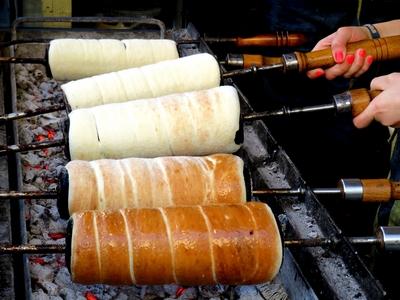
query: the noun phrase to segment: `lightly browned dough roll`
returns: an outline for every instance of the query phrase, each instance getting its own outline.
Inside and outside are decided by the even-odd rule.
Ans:
[[[264,203],[250,202],[245,204],[231,205],[193,206],[145,209],[127,209],[115,211],[86,211],[72,215],[73,225],[71,243],[71,256],[70,265],[72,280],[77,283],[90,284],[94,283],[117,284],[139,284],[148,285],[176,283],[181,285],[240,284],[258,284],[272,280],[278,272],[282,261],[282,246],[279,231],[274,217],[269,207]]]
[[[125,69],[120,71],[93,76],[69,82],[61,86],[67,101],[71,109],[86,108],[111,103],[119,103],[139,99],[144,99],[158,97],[170,94],[201,90],[216,87],[220,85],[220,71],[218,63],[212,55],[205,53],[191,55],[177,59],[164,61],[136,68]]]
[[[163,156],[179,156],[188,155],[199,156],[217,153],[235,153],[240,147],[235,140],[240,124],[240,104],[238,94],[235,88],[231,86],[221,86],[212,89],[168,95],[163,97],[110,104],[72,111],[69,115],[70,124],[69,129],[69,151],[72,160],[93,160],[105,158],[118,158],[138,157],[149,158]]]
[[[55,39],[50,42],[48,55],[49,65],[54,79],[59,80],[74,80],[109,72],[152,64],[165,60],[176,59],[179,57],[176,44],[173,40],[163,39],[130,39],[126,40],[106,39]]]
[[[211,156],[197,157],[184,156],[170,157],[161,157],[152,159],[132,158],[119,160],[71,161],[66,166],[68,173],[68,199],[61,199],[61,201],[68,201],[68,208],[69,214],[85,210],[98,210],[128,208],[143,208],[190,205],[225,204],[235,204],[246,203],[246,190],[243,172],[243,162],[241,158],[235,155],[225,154],[216,154]]]

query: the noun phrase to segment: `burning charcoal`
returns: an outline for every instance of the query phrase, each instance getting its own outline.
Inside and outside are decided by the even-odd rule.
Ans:
[[[48,300],[50,299],[48,295],[45,293],[44,292],[42,289],[38,289],[38,290],[32,293],[32,300]]]
[[[45,208],[44,206],[36,204],[35,204],[31,206],[31,216],[34,218],[39,218],[44,214]]]
[[[54,275],[53,270],[50,266],[37,264],[30,263],[30,265],[31,277],[36,280],[39,281],[43,282],[46,281],[52,282],[54,278]]]
[[[244,285],[242,286],[237,286],[235,289],[235,291],[238,297],[238,299],[245,300],[260,300],[264,299],[260,294],[256,288],[257,287],[253,286]]]
[[[285,300],[289,299],[289,297],[283,287],[279,284],[264,284],[256,286],[259,292],[260,292],[263,297],[263,299]]]
[[[180,286],[179,286],[175,284],[171,284],[167,285],[164,285],[163,287],[166,293],[172,296],[175,296],[177,291]]]
[[[61,288],[71,285],[72,282],[71,281],[70,275],[67,268],[65,267],[61,267],[59,271],[57,273],[55,277],[55,281],[54,282]]]
[[[199,288],[199,292],[201,296],[207,298],[218,297],[222,294],[227,290],[227,287],[223,285],[217,284],[219,285],[209,286],[200,286]]]
[[[51,219],[55,221],[59,220],[60,219],[60,215],[56,206],[52,206],[49,211]]]
[[[51,282],[46,282],[48,281],[39,284],[41,285],[41,286],[46,293],[51,296],[55,296],[58,295],[58,289],[57,285]]]
[[[30,240],[29,243],[30,244],[35,245],[39,245],[43,244],[43,241],[37,238],[34,238]]]
[[[49,223],[49,224],[48,228],[49,232],[56,233],[64,232],[65,230],[65,225],[60,222],[57,222],[51,219]]]
[[[76,300],[77,298],[75,294],[74,290],[70,289],[71,288],[63,287],[65,288],[61,288],[59,293],[61,297],[66,300]]]
[[[178,299],[185,300],[194,299],[198,299],[198,296],[197,289],[193,287],[185,288],[182,294]]]
[[[37,69],[33,71],[33,76],[36,80],[41,81],[43,80],[45,76],[43,72],[40,70]]]
[[[115,300],[128,300],[128,296],[125,294],[121,292],[121,293],[118,294],[115,298]]]

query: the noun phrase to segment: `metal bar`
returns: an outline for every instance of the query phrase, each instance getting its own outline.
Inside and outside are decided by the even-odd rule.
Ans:
[[[39,150],[45,148],[61,146],[65,145],[65,141],[64,139],[60,139],[58,140],[46,141],[33,143],[24,145],[19,145],[17,144],[5,146],[3,145],[0,146],[0,155],[3,155],[9,153],[23,152],[35,150]]]
[[[57,104],[46,108],[42,108],[34,110],[27,110],[23,112],[19,112],[11,113],[1,116],[0,117],[0,122],[15,120],[23,118],[31,117],[54,112],[59,111],[66,108],[64,104]]]
[[[25,245],[0,245],[0,254],[40,254],[61,253],[65,253],[66,248],[65,245],[56,244],[52,245],[31,245],[27,244]]]
[[[0,63],[23,63],[40,64],[47,65],[47,60],[43,58],[30,58],[12,57],[0,57]]]
[[[376,237],[370,236],[366,236],[368,237],[349,237],[348,239],[352,244],[375,245],[379,245],[381,241]]]
[[[261,195],[300,195],[305,193],[305,189],[301,188],[297,188],[299,189],[272,189],[258,190],[254,190],[253,189],[252,194],[256,196]]]
[[[222,79],[249,74],[254,74],[265,71],[277,70],[277,71],[281,70],[282,72],[284,67],[282,63],[278,63],[280,64],[274,64],[266,66],[258,67],[254,66],[250,68],[242,69],[235,70],[223,73],[222,75]]]
[[[57,245],[0,245],[0,254],[9,254],[22,253],[27,254],[50,253],[64,253],[66,249],[66,245],[55,244]],[[326,238],[315,238],[313,239],[286,239],[283,243],[285,247],[324,247],[333,245],[336,243],[332,239]],[[379,240],[375,237],[350,237],[349,240],[351,243],[358,244],[378,244]]]
[[[6,47],[14,45],[22,44],[39,43],[46,43],[46,44],[50,42],[52,40],[46,39],[35,39],[27,40],[21,39],[17,39],[15,40],[8,41],[2,42],[0,42],[0,48]]]
[[[290,108],[284,107],[281,109],[272,111],[256,112],[250,113],[242,116],[243,120],[246,121],[250,121],[269,117],[288,116],[295,114],[315,112],[326,111],[331,110],[335,111],[336,107],[333,103],[329,104],[325,104],[313,106],[309,106],[297,108]]]
[[[0,200],[9,199],[53,199],[57,198],[58,194],[56,191],[39,192],[35,191],[24,192],[14,191],[8,191],[6,192],[0,191]]]
[[[114,23],[118,22],[127,23],[132,23],[150,25],[155,25],[159,27],[160,33],[160,39],[164,39],[165,37],[166,28],[164,23],[158,19],[142,17],[22,17],[15,19],[12,25],[12,31],[15,35],[17,27],[23,23],[40,23],[51,22],[74,23]]]

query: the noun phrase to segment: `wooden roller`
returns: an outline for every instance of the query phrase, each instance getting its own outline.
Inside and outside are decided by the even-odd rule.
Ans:
[[[85,210],[98,210],[128,208],[143,208],[190,205],[225,204],[238,204],[246,202],[246,189],[243,171],[243,162],[240,157],[228,154],[216,154],[211,156],[197,157],[182,156],[178,157],[162,157],[151,159],[132,158],[120,160],[72,161],[66,165],[66,178],[62,178],[59,182],[64,182],[63,188],[68,191],[64,196],[58,199],[60,212],[67,210],[70,214]]]
[[[77,283],[88,284],[96,283],[153,285],[174,283],[182,285],[239,284],[258,284],[272,280],[278,272],[282,261],[282,244],[277,224],[271,210],[266,204],[256,202],[238,205],[194,206],[146,209],[127,209],[116,211],[86,211],[72,215],[72,232],[70,265],[72,280]]]
[[[222,86],[212,89],[171,95],[158,98],[132,101],[124,103],[111,104],[84,109],[78,109],[69,114],[70,125],[69,132],[69,149],[72,160],[92,160],[104,158],[150,157],[185,155],[208,155],[214,153],[232,153],[238,150],[241,146],[234,141],[240,125],[240,104],[236,89],[231,86]]]
[[[165,60],[176,59],[179,57],[176,44],[173,40],[153,39],[132,39],[126,40],[104,39],[55,39],[50,42],[48,53],[48,63],[50,67],[53,78],[57,80],[74,80],[109,72],[152,64]]]
[[[132,100],[157,97],[175,93],[179,93],[206,89],[219,86],[220,82],[220,71],[218,63],[212,55],[206,53],[202,53],[172,60],[163,61],[158,63],[136,68],[127,69],[116,72],[108,73],[69,82],[61,86],[67,101],[72,110],[79,108],[86,108],[104,104],[113,103],[124,102]]]

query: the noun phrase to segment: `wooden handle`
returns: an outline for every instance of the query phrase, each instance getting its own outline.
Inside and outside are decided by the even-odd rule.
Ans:
[[[371,90],[371,91],[361,88],[363,89],[358,89],[350,90],[351,101],[352,109],[352,113],[353,117],[355,117],[364,111],[369,104],[375,97],[381,93],[381,91],[379,90]]]
[[[362,202],[386,202],[392,199],[392,185],[389,179],[363,179],[361,181],[363,188],[363,195]],[[400,192],[400,183],[396,190],[397,193]]]
[[[375,61],[383,61],[400,58],[400,35],[389,37],[379,39],[365,40],[348,44],[347,49],[347,54],[354,54],[356,50],[362,48],[366,50],[367,55],[372,55]],[[302,72],[317,68],[326,68],[334,65],[335,63],[331,48],[305,53],[295,52],[299,65],[299,71]]]
[[[400,200],[400,182],[396,182],[392,181],[391,184],[391,198],[394,200]]]
[[[243,68],[249,68],[253,66],[257,66],[257,67],[274,64],[277,63],[281,63],[281,57],[269,57],[260,55],[244,54],[243,55]]]
[[[253,46],[264,47],[294,47],[302,45],[307,41],[305,35],[297,33],[293,34],[289,34],[286,32],[276,32],[276,34],[266,34],[245,38],[240,37],[236,38],[236,46],[241,47]]]

